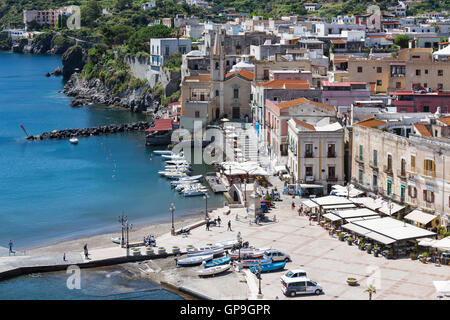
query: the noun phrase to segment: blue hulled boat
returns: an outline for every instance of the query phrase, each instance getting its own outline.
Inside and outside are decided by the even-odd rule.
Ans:
[[[277,270],[285,268],[286,262],[276,262],[274,263],[261,264],[261,272],[268,272]],[[254,273],[258,270],[259,266],[257,265],[254,265],[249,267],[249,269]]]
[[[229,257],[223,257],[225,258],[221,258],[213,260],[209,262],[205,263],[204,267],[207,268],[214,267],[216,266],[223,265],[230,262],[231,260],[231,258]]]

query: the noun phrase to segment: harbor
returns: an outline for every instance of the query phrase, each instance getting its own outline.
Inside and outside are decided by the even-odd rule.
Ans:
[[[290,197],[282,194],[282,199],[270,213],[277,216],[276,222],[251,224],[243,218],[245,214],[245,208],[221,208],[210,213],[210,219],[220,216],[223,222],[220,226],[212,226],[209,231],[204,228],[205,220],[199,217],[183,223],[177,222],[177,231],[199,222],[199,226],[191,228],[188,236],[178,234],[174,236],[170,232],[170,224],[165,224],[166,231],[156,238],[157,248],[165,247],[166,255],[147,256],[144,246],[138,247],[140,255],[133,255],[133,249],[126,256],[126,249],[111,243],[108,235],[102,236],[104,247],[97,248],[93,244],[89,251],[89,260],[84,259],[82,250],[75,250],[66,255],[81,267],[97,266],[114,260],[124,262],[136,261],[134,267],[141,275],[170,288],[208,299],[322,299],[367,299],[367,281],[375,277],[378,281],[377,294],[373,299],[438,299],[432,280],[448,277],[448,271],[446,266],[439,267],[432,263],[425,264],[404,259],[387,260],[383,257],[375,257],[346,244],[331,235],[316,222],[310,222],[307,216],[299,216],[296,211],[291,209]],[[179,260],[186,256],[188,246],[201,247],[221,241],[237,239],[238,234],[252,246],[264,249],[273,248],[289,253],[291,261],[281,270],[262,274],[261,289],[263,295],[258,295],[259,287],[258,278],[248,269],[232,269],[221,275],[200,278],[197,271],[204,269],[202,265],[191,267],[177,267],[172,250],[175,246],[180,248]],[[280,277],[290,269],[303,269],[308,273],[308,277],[320,283],[325,291],[319,295],[303,295],[292,298],[284,296],[281,291]],[[1,270],[5,273],[7,266],[11,268],[24,257],[3,257]],[[39,254],[42,260],[45,252],[52,252],[56,263],[57,256],[54,249],[48,247],[36,250],[29,254]],[[347,285],[346,279],[351,276],[355,277],[361,285],[356,287]],[[61,254],[64,243],[56,245],[57,251]],[[232,231],[226,229],[229,219],[232,224]],[[85,242],[81,238],[77,243],[81,246]],[[132,235],[133,239],[138,240],[138,235]],[[340,260],[342,256],[346,256],[345,261]]]

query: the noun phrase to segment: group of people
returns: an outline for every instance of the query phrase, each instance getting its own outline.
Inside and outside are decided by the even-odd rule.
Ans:
[[[209,231],[210,231],[209,227],[210,229],[211,224],[213,224],[220,227],[221,221],[222,221],[220,217],[219,215],[218,217],[213,220],[214,221],[207,220],[206,223],[206,230]],[[232,231],[231,228],[231,220],[229,220],[228,223],[228,227],[227,231]]]
[[[144,244],[147,246],[156,246],[156,241],[154,237],[155,236],[150,235],[147,237],[144,236]]]

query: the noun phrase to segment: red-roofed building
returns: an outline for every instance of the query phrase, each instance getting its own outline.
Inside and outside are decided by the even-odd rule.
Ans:
[[[292,118],[305,122],[312,123],[316,123],[326,118],[328,118],[330,122],[335,122],[337,119],[336,109],[332,106],[309,100],[305,98],[300,98],[281,102],[266,100],[265,107],[265,117],[266,121],[265,132],[265,140],[268,147],[271,152],[273,157],[279,158],[283,156],[287,156],[287,142],[288,126],[287,121]]]
[[[288,101],[300,98],[304,98],[315,102],[319,102],[323,101],[321,95],[323,91],[311,88],[307,80],[288,80],[283,79],[279,80],[274,80],[266,82],[252,82],[252,93],[251,97],[252,103],[252,117],[259,134],[259,138],[262,140],[266,137],[265,130],[266,128],[265,123],[267,122],[266,115],[266,108],[265,101],[273,101],[274,103],[278,103],[282,101]]]

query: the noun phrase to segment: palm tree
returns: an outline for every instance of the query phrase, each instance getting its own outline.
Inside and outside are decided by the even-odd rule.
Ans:
[[[369,285],[367,289],[364,291],[369,293],[369,300],[372,300],[372,295],[375,294],[376,294],[376,289],[373,285]]]

